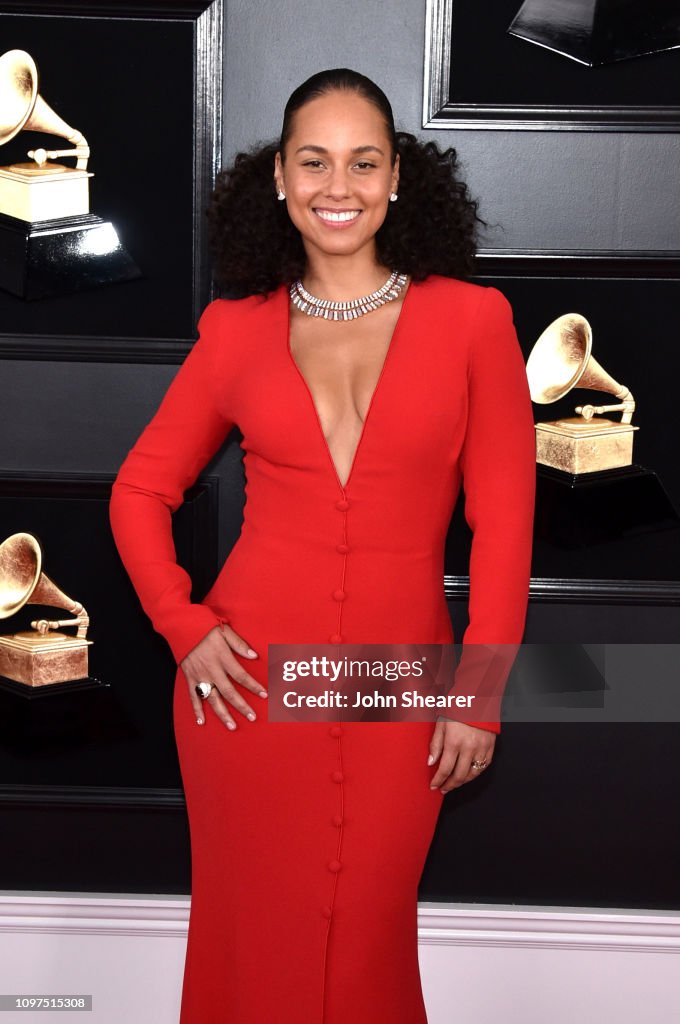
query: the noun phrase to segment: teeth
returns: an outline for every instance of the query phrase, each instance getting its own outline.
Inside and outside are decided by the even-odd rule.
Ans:
[[[352,220],[359,216],[360,211],[344,211],[334,212],[317,210],[316,212],[318,216],[325,220],[333,222],[340,222]]]

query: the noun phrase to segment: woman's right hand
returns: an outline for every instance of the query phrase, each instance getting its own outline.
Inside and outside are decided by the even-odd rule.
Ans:
[[[188,683],[191,701],[199,726],[204,723],[203,704],[209,704],[219,719],[231,730],[238,728],[226,706],[225,700],[252,721],[256,718],[256,714],[232,683],[232,679],[265,699],[268,693],[246,670],[231,651],[248,658],[257,657],[245,640],[226,624],[213,628],[189,653],[181,662],[180,666]],[[208,698],[202,701],[194,687],[200,682],[208,682],[214,685]]]

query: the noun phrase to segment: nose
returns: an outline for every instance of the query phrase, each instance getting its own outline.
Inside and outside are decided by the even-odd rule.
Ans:
[[[328,197],[336,200],[345,198],[349,193],[350,189],[347,169],[340,165],[330,168],[326,184],[325,193]]]

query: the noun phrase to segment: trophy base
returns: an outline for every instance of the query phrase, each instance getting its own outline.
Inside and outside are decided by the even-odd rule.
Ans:
[[[93,214],[64,217],[31,223],[0,213],[0,288],[20,298],[30,301],[138,278],[143,275],[121,242],[114,225]]]
[[[640,428],[629,424],[621,424],[602,417],[597,417],[587,420],[582,417],[574,417],[536,423],[536,457],[539,464],[554,468],[572,474],[592,473],[632,465],[633,443],[633,432]]]
[[[93,176],[91,172],[84,171],[58,164],[49,163],[40,168],[35,162],[0,167],[0,213],[29,223],[89,213],[89,178]]]
[[[88,677],[88,648],[93,642],[53,631],[43,635],[34,631],[25,631],[0,637],[0,675],[31,688],[51,686]]]
[[[637,465],[589,474],[576,475],[540,465],[537,469],[537,481],[534,534],[536,538],[562,548],[575,549],[637,536],[641,534],[680,527],[680,518],[656,474]]]
[[[54,683],[44,687],[38,687],[19,681],[0,673],[0,690],[5,693],[23,697],[32,700],[50,694],[64,694],[75,693],[108,686],[95,677],[87,676],[80,678]]]
[[[670,49],[680,45],[680,27],[674,5],[665,3],[642,4],[637,0],[573,0],[569,3],[558,4],[553,0],[526,0],[508,29],[508,33],[536,44],[589,66],[595,66]]]

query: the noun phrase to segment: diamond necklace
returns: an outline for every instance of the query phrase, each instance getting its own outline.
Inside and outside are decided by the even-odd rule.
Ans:
[[[292,284],[289,292],[292,303],[303,312],[310,316],[321,317],[327,320],[351,320],[364,315],[397,298],[406,284],[407,275],[394,271],[382,287],[366,296],[346,301],[336,301],[317,298],[306,290],[299,279]]]

